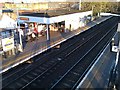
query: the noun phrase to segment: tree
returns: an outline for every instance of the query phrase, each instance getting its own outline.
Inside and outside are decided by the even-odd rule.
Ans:
[[[95,16],[99,14],[97,13],[104,12],[112,12],[113,13],[118,11],[119,9],[120,11],[120,3],[114,2],[82,2],[82,10],[84,11],[93,10],[93,15]]]

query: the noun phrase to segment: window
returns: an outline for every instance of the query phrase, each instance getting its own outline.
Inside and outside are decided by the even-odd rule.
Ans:
[[[7,38],[12,36],[12,31],[10,30],[8,31],[4,31],[0,33],[0,36],[2,39]]]

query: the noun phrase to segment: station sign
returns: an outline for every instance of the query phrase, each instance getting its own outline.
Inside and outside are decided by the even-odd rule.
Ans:
[[[8,51],[14,48],[14,38],[4,38],[6,39],[2,39],[2,43],[3,51]]]
[[[29,18],[23,17],[18,18],[21,20],[29,21]]]

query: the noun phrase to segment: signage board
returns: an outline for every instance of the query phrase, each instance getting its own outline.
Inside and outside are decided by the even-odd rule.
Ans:
[[[2,38],[2,43],[3,51],[8,51],[14,48],[14,38],[4,38],[3,40]]]
[[[21,20],[29,21],[29,18],[23,17],[18,18]]]

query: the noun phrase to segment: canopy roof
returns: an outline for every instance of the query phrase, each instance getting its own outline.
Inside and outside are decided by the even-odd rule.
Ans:
[[[76,13],[80,12],[78,13],[83,12],[78,10],[73,9],[67,10],[69,9],[57,9],[55,10],[42,10],[38,12],[31,12],[27,13],[25,12],[19,15],[22,16],[28,16],[41,17],[46,17],[46,18],[59,16],[64,15]]]
[[[63,9],[63,11],[59,12],[61,11],[57,12],[59,11],[54,12],[56,11],[50,11],[46,13],[31,13],[21,14],[18,18],[18,23],[29,22],[35,22],[43,24],[48,24],[61,22],[66,20],[73,19],[73,18],[78,20],[79,18],[83,18],[85,16],[93,14],[92,13],[92,11],[81,12],[75,11],[77,12],[73,11],[75,12],[71,11],[66,11],[66,13]]]

